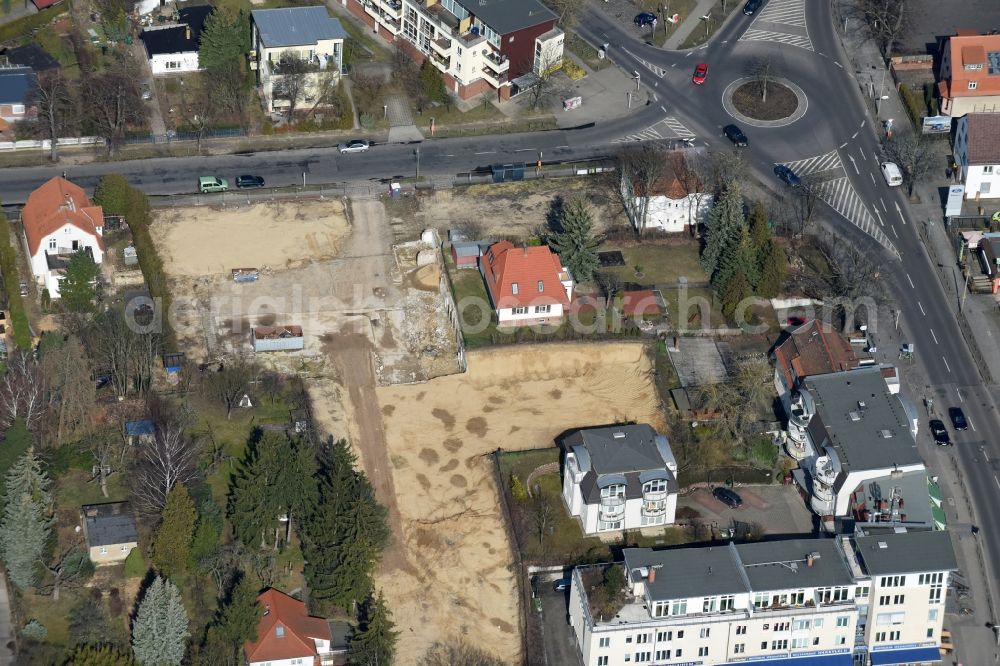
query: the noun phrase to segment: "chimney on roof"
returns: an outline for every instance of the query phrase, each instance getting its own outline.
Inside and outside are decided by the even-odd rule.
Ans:
[[[528,255],[528,246],[526,245],[524,246],[523,247],[523,254],[526,258]]]
[[[67,193],[68,194],[64,194],[65,206],[70,210],[75,212],[75,204],[71,196]]]
[[[814,562],[813,553],[812,554],[811,552],[807,554],[806,561],[807,567],[812,567]]]
[[[647,581],[651,583],[655,582],[656,578],[656,571],[657,567],[650,567],[648,572]]]

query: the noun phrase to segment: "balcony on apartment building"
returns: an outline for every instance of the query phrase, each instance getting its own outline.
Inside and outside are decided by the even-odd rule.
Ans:
[[[363,4],[365,12],[377,20],[379,24],[383,25],[393,34],[399,33],[400,25],[400,17],[401,3],[395,13],[391,13],[384,8],[388,5],[381,0],[375,1],[369,0]]]
[[[447,71],[450,66],[450,56],[442,55],[432,50],[429,54],[431,61],[443,71]]]
[[[280,76],[292,72],[314,73],[326,70],[331,64],[336,69],[333,55],[314,55],[310,58],[305,58],[287,62],[269,61],[268,65],[271,73],[276,76]]]
[[[385,14],[395,19],[401,19],[402,3],[400,0],[376,0],[376,3],[383,9]]]
[[[509,59],[507,57],[495,52],[487,50],[484,50],[484,64],[498,75],[506,73],[509,69],[510,65]]]
[[[625,505],[626,499],[622,496],[616,496],[612,497],[601,497],[599,516],[602,521],[611,521],[619,519],[624,515],[625,509]]]
[[[431,40],[431,46],[433,50],[442,56],[450,56],[454,41],[444,36],[436,38],[438,39]]]

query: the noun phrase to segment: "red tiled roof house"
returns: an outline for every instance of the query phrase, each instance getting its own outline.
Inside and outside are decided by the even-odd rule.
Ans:
[[[256,641],[248,641],[244,646],[247,664],[251,666],[318,666],[329,661],[332,655],[332,633],[328,622],[322,618],[311,616],[306,611],[305,604],[275,589],[268,589],[258,596],[258,601],[265,609],[258,625]]]
[[[639,229],[645,218],[645,225],[642,230],[657,230],[670,233],[682,232],[706,222],[713,203],[713,194],[704,192],[704,188],[700,181],[690,173],[690,169],[682,152],[676,150],[664,160],[663,173],[647,189],[646,184],[635,180],[629,181],[629,177],[624,171],[620,185],[627,205],[626,212],[633,227]]]
[[[959,30],[955,36],[950,37],[943,48],[939,73],[938,90],[941,99],[940,110],[943,115],[959,117],[971,112],[985,112],[1000,111],[1000,35],[982,35],[973,30]]]
[[[499,327],[527,326],[536,324],[557,325],[561,323],[571,302],[574,283],[569,270],[562,266],[559,256],[546,246],[518,247],[507,241],[501,241],[490,246],[480,259],[480,271],[483,276],[492,305],[496,313]]]
[[[52,298],[59,298],[59,284],[69,257],[74,253],[81,250],[89,253],[97,265],[102,262],[105,246],[102,238],[104,219],[102,208],[93,204],[82,188],[61,177],[54,177],[30,194],[21,214],[25,241],[33,275],[37,283],[47,289]]]

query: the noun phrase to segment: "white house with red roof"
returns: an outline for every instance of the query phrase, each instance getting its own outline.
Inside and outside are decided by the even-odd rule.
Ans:
[[[82,188],[61,177],[56,176],[31,193],[21,213],[25,241],[32,271],[37,283],[47,289],[52,298],[59,298],[59,285],[69,258],[77,251],[84,251],[91,255],[95,263],[101,264],[105,248],[103,234],[104,217],[102,208],[93,204]]]
[[[1000,112],[1000,35],[982,35],[976,30],[962,29],[948,39],[941,51],[938,87],[941,114],[959,118],[971,112]]]
[[[244,647],[248,666],[318,666],[333,660],[332,631],[326,619],[308,615],[304,603],[270,587],[258,596],[258,601],[265,609],[258,625],[256,641],[248,641]]]
[[[525,326],[538,324],[557,325],[561,323],[570,304],[574,285],[573,279],[568,269],[562,266],[559,256],[546,246],[517,247],[508,241],[501,241],[490,246],[480,259],[480,271],[483,276],[500,327]]]

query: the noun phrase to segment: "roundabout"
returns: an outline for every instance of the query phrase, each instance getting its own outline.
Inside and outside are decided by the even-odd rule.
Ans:
[[[766,83],[766,96],[762,94],[760,81],[752,77],[744,77],[731,82],[722,93],[722,100],[725,111],[736,120],[746,125],[761,128],[777,128],[787,126],[801,119],[808,109],[808,98],[801,88],[787,79],[775,77]]]

